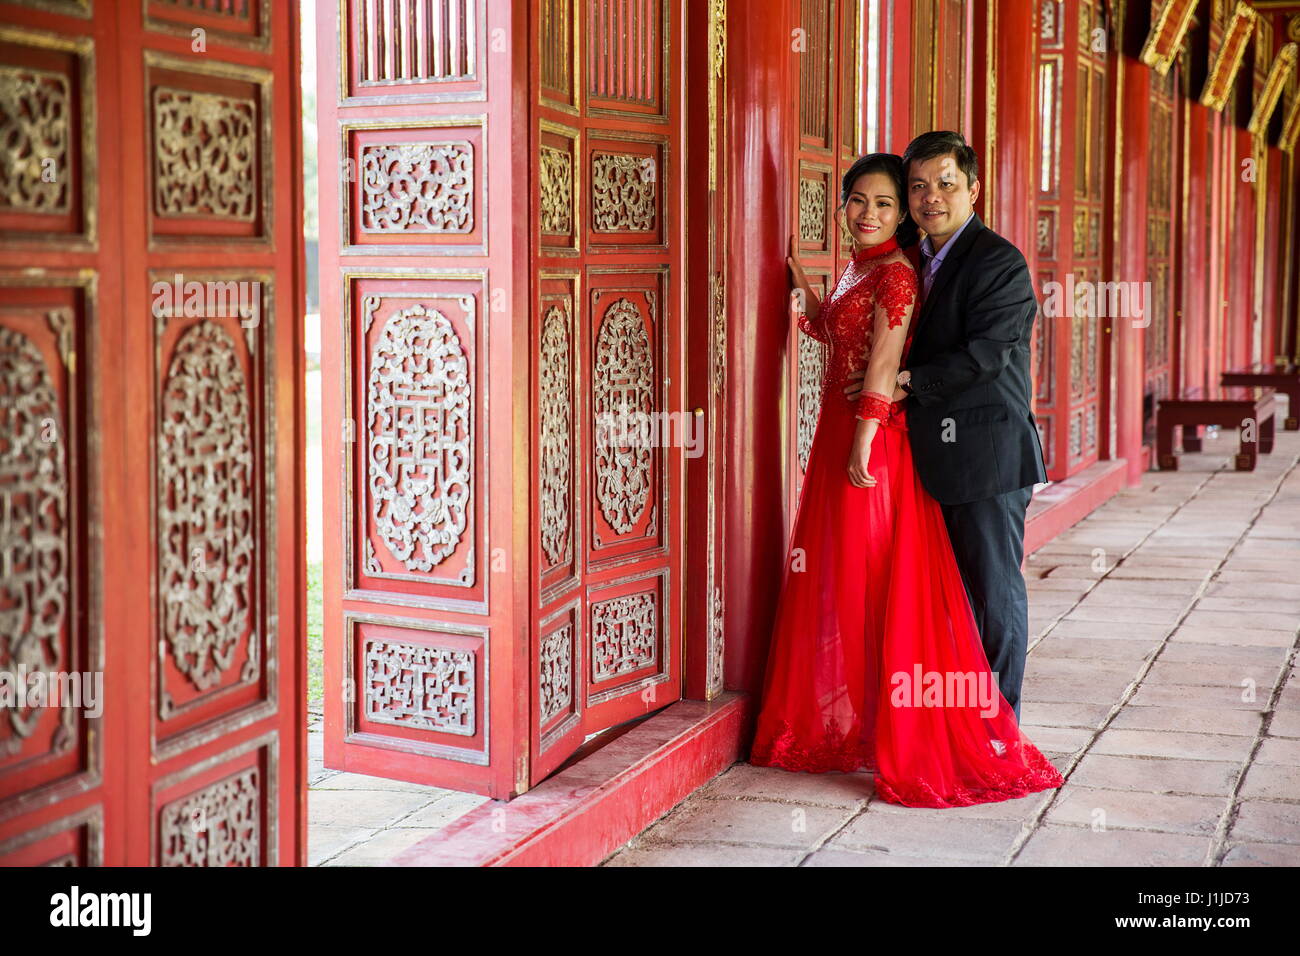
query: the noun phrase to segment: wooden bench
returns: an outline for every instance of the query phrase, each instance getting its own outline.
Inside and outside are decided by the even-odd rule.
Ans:
[[[1157,463],[1161,470],[1177,470],[1178,461],[1174,452],[1175,430],[1181,429],[1183,449],[1187,452],[1201,451],[1201,441],[1196,432],[1198,425],[1215,425],[1223,428],[1242,429],[1243,433],[1235,460],[1235,468],[1239,471],[1254,471],[1259,453],[1271,453],[1274,442],[1276,391],[1270,387],[1220,387],[1212,390],[1189,389],[1177,398],[1160,400],[1157,413]],[[1248,436],[1242,424],[1249,420],[1255,423],[1254,440],[1245,440]]]
[[[1221,386],[1261,387],[1271,387],[1288,396],[1288,409],[1284,424],[1284,430],[1300,430],[1300,366],[1289,364],[1277,364],[1269,366],[1261,366],[1225,371],[1221,377]]]

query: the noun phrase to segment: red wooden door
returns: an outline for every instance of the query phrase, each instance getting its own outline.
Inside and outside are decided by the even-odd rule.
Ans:
[[[323,396],[326,473],[326,765],[509,797],[528,789],[592,734],[679,698],[681,668],[681,448],[601,442],[596,429],[604,414],[679,412],[683,385],[681,283],[680,3],[428,0],[399,4],[350,0],[320,27],[321,165],[342,171],[335,184],[321,177],[323,380],[338,385]]]
[[[537,783],[590,735],[666,706],[682,696],[682,440],[703,429],[683,407],[686,374],[682,346],[684,140],[680,132],[683,69],[682,4],[668,0],[536,0],[528,6],[538,30],[531,32],[529,183],[533,184],[529,235],[538,241],[530,266],[534,291],[530,334],[533,467],[530,473],[531,598],[530,723],[531,780]],[[712,318],[708,300],[699,304],[701,322]]]
[[[0,668],[79,675],[103,694],[37,710],[8,704],[0,710],[0,862],[163,865],[272,865],[304,862],[304,763],[301,282],[300,121],[295,5],[258,1],[206,10],[160,0],[142,6],[68,0],[0,7],[0,135],[20,159],[0,181],[2,307],[0,323]]]
[[[1103,321],[1092,304],[1096,297],[1075,296],[1077,289],[1102,280],[1105,196],[1104,175],[1107,144],[1105,125],[1108,83],[1107,51],[1110,41],[1100,0],[1052,0],[1039,5],[1039,117],[1041,161],[1036,172],[1037,191],[1036,255],[1040,290],[1058,289],[1058,294],[1045,300],[1054,304],[1035,329],[1036,379],[1035,412],[1050,479],[1061,480],[1098,460],[1100,444],[1100,384],[1102,377]]]
[[[799,0],[801,40],[806,46],[799,56],[796,95],[799,135],[796,158],[798,173],[791,195],[801,263],[820,299],[824,300],[851,254],[851,241],[838,210],[842,176],[857,158],[862,137],[860,48],[861,14],[859,0]],[[825,345],[802,333],[791,319],[788,405],[792,417],[788,450],[791,480],[787,484],[786,536],[791,536],[801,487],[820,408],[820,392],[825,370]]]

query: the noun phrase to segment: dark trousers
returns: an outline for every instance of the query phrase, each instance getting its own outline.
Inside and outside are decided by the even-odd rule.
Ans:
[[[1027,648],[1028,625],[1026,585],[1020,569],[1022,559],[1025,516],[1032,493],[1032,485],[994,497],[959,505],[941,505],[957,562],[964,581],[990,667],[998,676],[1000,691],[1013,708],[1018,723],[1020,716],[1020,698]]]

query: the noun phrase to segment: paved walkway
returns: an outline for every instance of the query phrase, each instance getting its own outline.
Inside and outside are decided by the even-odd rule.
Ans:
[[[1296,668],[1300,590],[1300,433],[1279,432],[1276,447],[1251,474],[1228,470],[1237,437],[1233,431],[1204,443],[1205,453],[1182,457],[1181,471],[1152,473],[1030,557],[1025,570],[1030,589],[1031,637],[1022,708],[1025,731],[1067,777],[1065,787],[1015,801],[944,810],[902,808],[874,799],[867,772],[808,774],[736,763],[602,863],[611,866],[682,865],[866,866],[871,865],[1300,865],[1300,681]]]
[[[377,866],[489,799],[479,795],[323,768],[323,733],[319,719],[309,728],[308,861],[310,866]]]

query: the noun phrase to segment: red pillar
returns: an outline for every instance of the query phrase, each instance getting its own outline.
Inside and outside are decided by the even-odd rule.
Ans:
[[[1132,58],[1121,54],[1117,59],[1117,74],[1121,83],[1118,127],[1123,137],[1118,154],[1118,229],[1115,280],[1138,284],[1132,288],[1140,289],[1148,277],[1146,268],[1150,76],[1149,68]],[[1152,319],[1148,313],[1139,320],[1130,316],[1111,316],[1115,348],[1116,456],[1127,460],[1126,479],[1130,486],[1137,485],[1146,466],[1142,445],[1142,406],[1145,378],[1144,362],[1146,326]]]
[[[1038,115],[1036,71],[1038,52],[1035,5],[1034,0],[998,0],[994,5],[993,39],[996,86],[989,94],[996,98],[989,111],[994,115],[984,122],[993,127],[992,143],[986,141],[982,158],[991,190],[990,202],[986,207],[991,227],[1019,248],[1028,261],[1032,273],[1035,267],[1035,242],[1034,171],[1038,169],[1035,119]]]
[[[727,206],[729,246],[727,260],[729,428],[727,434],[726,594],[727,620],[726,688],[760,690],[780,584],[784,552],[783,475],[790,462],[783,460],[782,403],[790,289],[786,259],[789,235],[795,227],[790,219],[788,198],[798,175],[793,163],[799,117],[793,98],[798,56],[792,48],[792,31],[798,23],[798,4],[792,0],[733,0],[728,9],[728,62],[738,65],[728,74],[727,145],[730,155]]]

